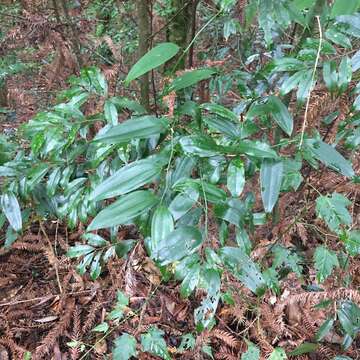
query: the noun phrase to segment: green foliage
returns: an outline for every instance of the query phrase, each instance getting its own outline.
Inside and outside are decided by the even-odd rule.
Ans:
[[[146,334],[141,336],[141,344],[144,351],[160,357],[165,360],[171,360],[167,347],[166,343],[163,337],[164,332],[155,327],[151,327]]]
[[[327,277],[331,275],[332,272],[335,267],[339,267],[339,262],[336,253],[328,249],[324,246],[320,246],[315,249],[314,258],[315,266],[317,274],[317,279],[320,283],[324,281]]]
[[[115,339],[114,343],[113,354],[113,358],[117,360],[129,360],[132,356],[136,357],[137,356],[136,345],[136,340],[133,336],[126,333],[124,333],[119,337]]]
[[[242,360],[259,360],[260,358],[260,352],[259,348],[249,341],[247,342],[248,348],[246,352],[242,354],[241,359]]]

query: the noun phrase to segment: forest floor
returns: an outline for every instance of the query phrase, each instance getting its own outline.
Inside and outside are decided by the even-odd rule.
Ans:
[[[196,331],[193,319],[194,309],[199,306],[203,294],[199,291],[187,299],[181,299],[179,284],[173,281],[163,282],[159,271],[144,249],[143,241],[134,227],[122,227],[118,236],[122,239],[138,239],[138,243],[126,259],[111,258],[99,279],[95,281],[77,274],[75,262],[65,256],[68,248],[81,240],[84,229],[81,224],[76,231],[69,232],[64,224],[57,221],[34,221],[10,249],[0,248],[0,359],[23,359],[26,352],[31,352],[34,359],[105,359],[110,357],[113,339],[125,331],[138,338],[153,325],[164,331],[169,351],[175,359],[201,359],[208,358],[200,351],[204,345],[211,345],[215,359],[237,359],[246,349],[246,338],[261,348],[263,356],[269,354],[276,345],[292,350],[299,344],[312,341],[316,332],[326,317],[326,312],[313,306],[326,298],[339,299],[345,296],[360,305],[360,263],[351,259],[347,270],[336,270],[319,288],[315,287],[315,270],[311,261],[315,247],[325,242],[330,249],[339,250],[341,246],[337,237],[329,233],[323,223],[316,218],[314,206],[317,193],[342,193],[352,201],[351,212],[355,226],[360,226],[360,185],[351,183],[339,175],[324,168],[320,172],[305,167],[303,173],[304,183],[297,192],[280,196],[279,204],[279,223],[273,227],[269,224],[257,227],[252,239],[254,247],[251,257],[266,264],[266,248],[276,244],[301,249],[304,259],[304,276],[300,277],[290,274],[281,283],[282,295],[277,297],[269,291],[260,301],[229,273],[225,273],[222,291],[234,294],[234,304],[222,300],[217,309],[215,327],[210,331],[204,331],[197,337],[195,351],[177,352],[182,336]],[[65,87],[64,79],[72,72],[71,64],[55,59],[48,65],[42,65],[48,57],[47,49],[56,52],[44,38],[36,55],[20,50],[16,54],[25,62],[35,60],[36,66],[30,71],[7,77],[8,111],[0,115],[0,133],[15,133],[20,124],[28,120],[38,111],[46,108],[54,102],[56,91]],[[317,128],[331,143],[341,116],[334,122],[331,130],[325,134],[320,120],[332,107],[337,109],[348,106],[346,97],[335,104],[327,94],[318,88],[314,93],[309,112],[309,124]],[[107,314],[115,307],[119,289],[130,298],[124,319],[112,327],[112,332],[105,338],[102,333],[91,331],[95,326],[103,322]],[[312,359],[326,359],[336,355],[342,339],[335,333],[330,333]],[[209,218],[209,235],[214,247],[219,246],[217,224]],[[253,184],[246,185],[256,193],[255,212],[262,209],[258,183],[256,178]],[[360,339],[357,339],[346,354],[360,360]],[[352,276],[351,288],[342,288],[343,280],[348,275]],[[352,159],[356,173],[360,171],[360,157]],[[157,358],[142,352],[138,358],[142,360]],[[39,18],[38,34],[42,25]],[[13,39],[18,36],[14,28]],[[311,358],[304,355],[296,359]]]

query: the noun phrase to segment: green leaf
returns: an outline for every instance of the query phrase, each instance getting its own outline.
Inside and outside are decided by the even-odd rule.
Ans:
[[[169,206],[169,209],[175,221],[176,220],[177,220],[187,213],[193,206],[197,201],[199,197],[199,193],[197,189],[191,188],[185,188],[183,192],[177,195],[172,201]]]
[[[184,136],[180,138],[179,142],[184,152],[189,154],[194,155],[201,157],[209,157],[218,155],[221,153],[220,148],[215,142],[212,138],[204,135],[192,135],[190,136]]]
[[[313,86],[312,73],[311,71],[305,71],[302,78],[299,83],[299,86],[297,92],[297,101],[301,104],[305,102],[310,94],[310,92]]]
[[[157,254],[157,249],[159,245],[174,229],[174,221],[171,213],[167,207],[163,205],[159,205],[156,209],[154,213],[152,218],[151,229],[151,239],[149,245],[151,255],[154,256]]]
[[[280,245],[275,245],[272,250],[274,257],[272,265],[275,269],[281,268],[279,267],[284,266],[288,267],[300,277],[301,277],[302,272],[302,268],[301,264],[302,260],[301,258],[296,252],[286,248]]]
[[[323,65],[323,75],[324,81],[329,91],[333,93],[337,89],[338,83],[338,75],[336,71],[336,65],[335,61],[325,61]]]
[[[266,45],[269,46],[272,44],[272,29],[274,25],[274,21],[272,16],[268,16],[272,14],[273,6],[273,4],[271,0],[259,0],[258,11],[259,12],[258,19],[259,26],[260,26],[264,33],[264,37]]]
[[[319,344],[309,343],[304,343],[300,345],[294,350],[289,353],[290,356],[296,356],[308,353],[314,352],[319,346]]]
[[[100,332],[105,333],[107,332],[109,328],[109,324],[107,322],[103,322],[92,329],[93,332]]]
[[[245,170],[244,163],[239,159],[235,159],[230,162],[227,173],[227,187],[233,197],[237,197],[240,196],[244,188],[245,182]]]
[[[219,254],[224,264],[234,275],[237,278],[247,287],[257,295],[262,295],[266,287],[265,281],[258,267],[241,249],[232,247],[224,247],[220,249]]]
[[[109,124],[113,125],[117,125],[118,123],[118,114],[116,106],[115,106],[111,100],[106,100],[104,106],[104,114],[105,118]]]
[[[338,309],[337,314],[341,325],[346,334],[352,338],[356,337],[360,330],[360,308],[354,303],[350,301],[344,301]]]
[[[159,242],[156,251],[155,257],[162,265],[166,265],[180,260],[185,257],[195,252],[199,247],[201,245],[203,240],[200,232],[197,228],[190,226],[180,226]]]
[[[89,199],[96,201],[102,200],[120,195],[124,195],[145,185],[151,182],[160,174],[162,167],[151,159],[146,159],[142,160],[139,160],[129,164],[121,168],[108,178],[97,186],[92,192]]]
[[[152,49],[140,59],[137,62],[131,69],[126,78],[124,83],[128,84],[135,79],[160,66],[165,63],[176,55],[180,49],[176,44],[170,43],[163,43],[156,46]]]
[[[87,254],[94,251],[95,250],[92,246],[88,245],[77,245],[70,247],[66,255],[71,258],[76,258]]]
[[[180,345],[178,349],[179,352],[182,353],[185,351],[194,349],[196,344],[196,340],[192,334],[188,333],[182,336]]]
[[[320,140],[316,139],[308,139],[304,141],[306,145],[316,159],[320,160],[323,164],[332,169],[339,172],[343,175],[351,178],[355,175],[354,171],[350,162],[343,157],[340,153],[335,150],[335,148]]]
[[[238,123],[239,121],[239,117],[232,111],[218,104],[212,103],[203,103],[205,104],[201,104],[200,108],[204,109],[221,117],[229,120],[233,122]]]
[[[352,47],[350,39],[345,35],[339,31],[336,27],[330,27],[325,33],[325,37],[334,43],[348,49],[351,49]]]
[[[8,192],[3,194],[0,196],[0,205],[4,214],[12,228],[17,232],[21,231],[22,227],[22,219],[20,206],[16,197],[12,192]]]
[[[151,191],[135,191],[135,192],[125,195],[115,202],[101,211],[93,220],[88,227],[87,231],[97,230],[98,229],[116,226],[116,225],[125,224],[144,213],[145,213],[158,203],[158,199]]]
[[[151,327],[146,334],[141,335],[141,344],[144,352],[148,352],[154,355],[156,355],[166,360],[171,360],[167,347],[167,345],[163,337],[164,331],[160,330],[155,327]]]
[[[316,210],[318,217],[324,220],[330,229],[338,234],[341,230],[341,225],[349,226],[352,222],[352,218],[349,212],[346,207],[350,205],[351,203],[347,198],[342,195],[337,193],[333,193],[331,197],[325,196],[319,196],[316,201]]]
[[[245,154],[253,157],[262,159],[263,158],[271,158],[275,159],[279,157],[278,156],[276,152],[266,143],[258,141],[244,140],[243,140],[233,149],[235,153]]]
[[[333,319],[335,318],[328,318],[320,327],[317,332],[315,338],[315,340],[319,342],[323,340],[330,331],[332,328],[335,320]]]
[[[168,90],[169,92],[174,91],[178,91],[191,86],[201,81],[210,78],[214,73],[215,75],[215,70],[207,69],[200,69],[198,70],[194,70],[185,72],[185,73],[174,80],[170,85]]]
[[[345,248],[347,251],[351,256],[355,256],[360,255],[360,230],[353,230],[348,233],[343,240],[344,242]]]
[[[200,280],[200,274],[201,268],[199,263],[197,263],[189,265],[189,270],[182,282],[181,285],[180,290],[180,294],[182,298],[187,298],[194,290],[197,287]]]
[[[122,291],[118,290],[117,293],[117,300],[114,308],[109,314],[107,317],[110,320],[119,320],[124,317],[124,312],[127,308],[129,304],[129,299]]]
[[[282,161],[278,161],[270,159],[265,159],[262,163],[260,171],[260,178],[261,194],[265,212],[270,213],[273,209],[278,199],[283,175],[283,165]]]
[[[343,93],[346,89],[350,82],[352,77],[352,69],[351,60],[346,56],[342,58],[342,59],[339,66],[338,83],[337,85],[340,93]]]
[[[109,245],[109,242],[107,241],[99,235],[91,233],[87,233],[83,235],[83,238],[87,241],[89,245],[97,247],[101,247]]]
[[[114,360],[128,360],[132,357],[137,357],[137,355],[136,346],[137,342],[135,337],[124,332],[121,336],[116,338],[114,342],[114,348],[112,352]]]
[[[292,116],[285,105],[282,102],[279,98],[274,96],[270,96],[268,99],[268,103],[267,103],[270,107],[272,116],[276,122],[287,135],[291,136],[293,129],[293,120]]]
[[[90,276],[92,280],[96,280],[99,276],[101,272],[101,266],[100,261],[102,253],[102,251],[100,251],[95,255],[90,267]]]
[[[268,359],[269,360],[286,360],[287,358],[287,356],[285,352],[282,348],[275,348]]]
[[[103,134],[101,134],[95,137],[94,141],[110,144],[129,142],[134,139],[144,139],[149,138],[155,135],[166,132],[168,127],[168,123],[167,119],[163,118],[158,118],[154,116],[145,116],[133,118],[122,123],[114,126],[108,130]]]
[[[248,347],[246,352],[241,355],[241,360],[259,360],[260,358],[260,352],[259,348],[252,343],[248,341],[247,340],[247,345]]]
[[[319,283],[323,282],[327,277],[331,275],[332,272],[335,267],[339,267],[338,259],[336,253],[328,249],[324,246],[318,246],[315,251],[314,255],[314,259],[316,271],[316,276]]]
[[[284,81],[281,86],[280,89],[280,93],[281,95],[285,95],[287,94],[295,88],[297,87],[300,82],[304,77],[304,75],[308,73],[308,71],[306,70],[302,70],[295,73]]]
[[[360,69],[360,50],[358,50],[352,58],[351,60],[352,66],[352,71],[355,72]]]
[[[274,60],[273,64],[274,68],[273,71],[280,72],[293,71],[297,71],[304,70],[305,66],[304,62],[294,58],[285,57],[283,58],[279,58]]]
[[[335,0],[331,10],[331,16],[334,17],[341,15],[345,15],[352,14],[358,9],[360,5],[360,1],[358,0],[347,0],[346,2],[342,0]]]

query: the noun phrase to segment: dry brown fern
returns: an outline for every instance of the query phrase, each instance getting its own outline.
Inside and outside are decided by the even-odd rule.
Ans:
[[[226,344],[229,347],[233,349],[237,349],[239,346],[240,345],[238,340],[235,337],[235,336],[228,332],[220,329],[214,329],[211,333],[211,337],[214,337]]]

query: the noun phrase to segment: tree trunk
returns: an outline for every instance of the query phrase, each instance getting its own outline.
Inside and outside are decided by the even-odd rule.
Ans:
[[[149,48],[149,40],[151,35],[150,12],[149,0],[137,0],[138,23],[139,45],[139,51],[138,56],[140,58],[148,52]],[[149,74],[147,73],[140,78],[141,94],[141,103],[148,111],[150,107],[149,100]]]

